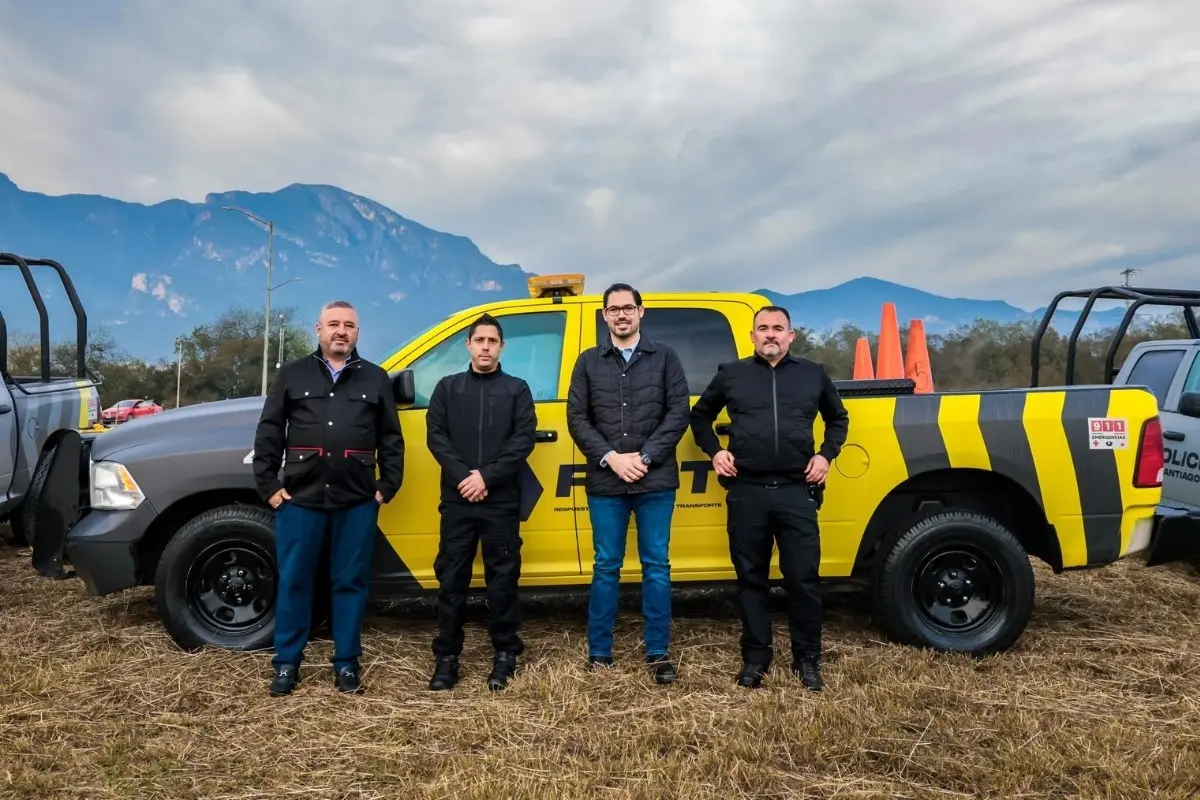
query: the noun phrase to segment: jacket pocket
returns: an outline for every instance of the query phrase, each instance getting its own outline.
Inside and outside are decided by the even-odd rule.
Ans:
[[[368,467],[374,467],[376,463],[376,454],[374,450],[356,449],[347,449],[344,453],[344,457],[348,460],[356,462],[360,465]]]
[[[284,462],[290,469],[294,466],[304,465],[317,460],[323,455],[323,448],[312,446],[290,446],[286,448]]]
[[[286,449],[283,460],[284,464],[282,479],[285,487],[289,492],[293,492],[300,484],[310,482],[310,477],[319,466],[319,461],[325,453],[321,447],[301,446],[291,446]]]
[[[343,469],[346,487],[354,492],[372,496],[375,491],[376,469],[376,455],[373,450],[357,449],[346,449],[344,453]]]

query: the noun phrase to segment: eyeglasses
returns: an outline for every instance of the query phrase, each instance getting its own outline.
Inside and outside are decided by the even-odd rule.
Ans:
[[[621,306],[621,307],[614,306],[605,308],[606,315],[615,317],[623,313],[626,316],[633,316],[637,310],[637,306],[631,305]]]

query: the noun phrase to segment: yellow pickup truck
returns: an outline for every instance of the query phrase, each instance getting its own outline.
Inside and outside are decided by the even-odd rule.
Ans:
[[[830,471],[821,512],[823,577],[857,583],[871,592],[883,629],[898,642],[977,654],[1005,649],[1020,638],[1035,596],[1030,555],[1059,571],[1104,565],[1152,546],[1163,471],[1163,447],[1154,394],[1137,386],[1092,386],[916,394],[911,380],[837,381],[850,416],[849,438]],[[153,582],[165,627],[181,646],[269,647],[272,633],[274,555],[271,511],[254,495],[249,451],[261,397],[165,411],[84,442],[76,450],[93,485],[78,488],[82,511],[70,531],[48,524],[34,553],[35,566],[46,575],[60,575],[63,563],[72,563],[93,595]],[[582,275],[530,279],[531,298],[502,301],[461,311],[407,343],[384,362],[393,382],[406,448],[405,479],[398,496],[381,510],[372,589],[380,597],[436,589],[433,563],[438,547],[439,467],[426,447],[425,408],[439,378],[466,368],[465,330],[484,310],[502,321],[506,337],[502,368],[527,380],[537,405],[538,439],[523,476],[523,587],[587,587],[593,558],[582,455],[567,434],[566,399],[575,358],[606,334],[599,296],[582,295]],[[645,295],[644,330],[679,353],[694,400],[723,362],[750,356],[752,317],[768,300],[755,294],[698,292]],[[710,463],[687,432],[679,446],[681,478],[670,549],[672,576],[677,586],[734,581],[726,534],[724,494]],[[630,531],[623,580],[639,581],[635,531]],[[80,468],[69,464],[57,471],[59,497],[69,497]],[[474,586],[482,587],[482,562],[477,560]]]

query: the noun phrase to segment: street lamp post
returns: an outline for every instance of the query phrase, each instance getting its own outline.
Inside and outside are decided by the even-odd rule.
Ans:
[[[284,342],[285,322],[284,324],[285,315],[281,313],[279,316],[279,339],[277,357],[276,368],[277,370],[281,368],[284,355]]]
[[[250,212],[235,206],[224,206],[223,210],[236,211],[265,226],[268,233],[268,249],[264,324],[261,393],[264,397],[267,393],[269,345],[270,330],[269,332],[271,296],[274,287],[271,285],[273,269],[273,236],[274,228],[273,221],[264,220]]]
[[[183,341],[182,337],[177,337],[177,391],[176,408],[180,408],[181,386],[182,345]]]

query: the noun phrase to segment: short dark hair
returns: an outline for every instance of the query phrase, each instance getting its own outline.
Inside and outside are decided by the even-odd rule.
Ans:
[[[629,292],[633,295],[636,306],[642,306],[642,297],[639,291],[627,283],[622,283],[618,282],[611,285],[606,289],[603,295],[603,305],[607,307],[610,294],[614,292],[624,291]]]
[[[789,328],[791,327],[791,319],[790,314],[786,308],[778,305],[768,305],[759,309],[754,316],[754,323],[757,324],[757,319],[760,314],[770,312],[775,312],[782,313],[787,320]]]
[[[468,340],[473,339],[477,329],[481,326],[494,326],[497,330],[501,343],[505,340],[502,326],[496,318],[487,313],[483,313],[470,325],[467,335]]]
[[[348,301],[339,299],[335,299],[323,304],[318,315],[318,320],[325,310],[340,309],[348,309],[357,313],[357,311],[353,305]]]

